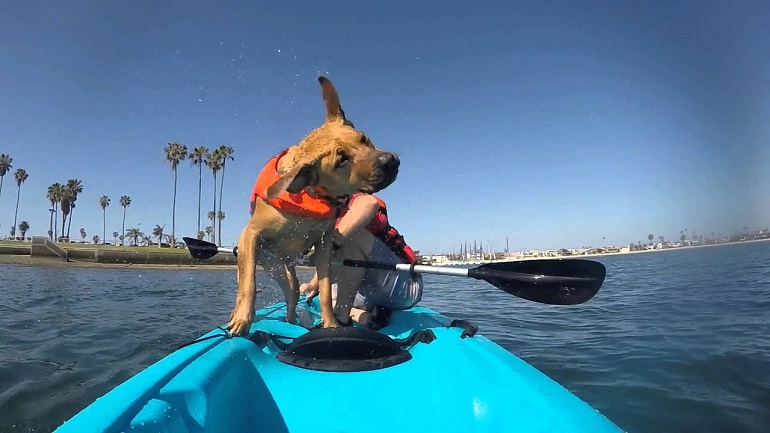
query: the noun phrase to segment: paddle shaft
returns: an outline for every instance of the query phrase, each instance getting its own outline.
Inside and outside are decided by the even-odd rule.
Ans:
[[[391,270],[419,273],[428,273],[448,275],[469,277],[469,269],[459,268],[438,268],[434,266],[422,265],[414,265],[403,263],[395,264],[372,262],[346,259],[342,261],[342,266],[370,268],[374,269]]]
[[[485,281],[510,294],[528,300],[551,305],[575,305],[585,302],[593,297],[602,285],[606,272],[605,266],[598,262],[579,259],[544,259],[528,261],[508,261],[487,263],[474,268],[440,267],[435,266],[400,263],[382,263],[347,259],[331,261],[333,265],[388,270],[418,274],[434,274],[472,278]],[[221,252],[237,255],[237,248],[221,247],[207,241],[185,237],[184,239],[192,256],[199,260],[205,260]]]
[[[483,269],[483,266],[478,268],[460,268],[427,266],[429,265],[393,264],[346,259],[341,262],[333,260],[333,264],[351,267],[360,267],[372,269],[392,270],[422,274],[432,274],[465,277],[469,277],[480,280],[495,279],[524,281],[534,283],[549,283],[555,280],[562,282],[572,281],[577,282],[591,280],[586,278],[561,276],[557,277],[542,275],[535,275],[523,273],[503,272],[487,269]],[[232,248],[226,247],[217,247],[217,252],[230,253],[237,256],[237,247]]]
[[[341,262],[343,266],[368,268],[372,269],[393,270],[420,273],[430,273],[447,275],[462,276],[466,277],[469,276],[469,269],[459,268],[437,268],[433,266],[419,265],[401,264],[393,264],[372,262],[346,259]],[[237,247],[217,247],[217,252],[230,253],[237,256]],[[340,264],[340,261],[333,261],[332,264]]]
[[[425,265],[395,264],[381,263],[346,259],[341,262],[343,266],[359,267],[408,272],[454,276],[469,277],[479,280],[485,280],[494,279],[532,283],[540,283],[544,284],[557,282],[562,283],[594,281],[594,278],[560,276],[554,276],[523,273],[507,271],[500,271],[492,269],[484,269],[484,265],[474,268],[461,268],[429,266]]]

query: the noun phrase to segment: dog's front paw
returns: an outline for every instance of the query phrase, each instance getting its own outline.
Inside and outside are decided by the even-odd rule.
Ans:
[[[250,311],[243,311],[236,309],[232,312],[230,320],[226,328],[232,335],[237,336],[247,335],[254,318],[254,313]]]
[[[339,323],[334,315],[333,314],[330,318],[326,318],[321,320],[322,326],[325,328],[336,328],[340,326]]]

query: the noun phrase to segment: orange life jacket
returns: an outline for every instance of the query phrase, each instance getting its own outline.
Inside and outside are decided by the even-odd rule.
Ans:
[[[278,161],[287,153],[288,149],[285,149],[277,155],[270,159],[258,176],[255,183],[251,194],[249,211],[252,215],[256,206],[256,197],[260,197],[276,208],[291,214],[318,219],[334,219],[338,213],[338,208],[328,199],[321,197],[315,197],[311,195],[304,189],[298,193],[294,194],[284,191],[276,197],[271,199],[266,198],[266,190],[277,181],[280,177],[278,173]]]
[[[387,208],[385,202],[378,197],[373,195],[378,202],[379,208],[366,227],[368,231],[378,238],[400,258],[406,263],[413,264],[417,262],[417,257],[413,250],[405,241],[403,237],[395,228],[390,225],[387,215]],[[347,206],[353,198],[360,194],[354,194],[348,201],[341,211],[339,219],[347,212]]]

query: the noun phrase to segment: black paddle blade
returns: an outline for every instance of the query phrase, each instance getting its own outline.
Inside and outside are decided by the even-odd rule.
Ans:
[[[606,269],[604,265],[598,262],[584,259],[538,259],[534,260],[489,263],[469,270],[468,276],[478,279],[482,279],[506,292],[521,298],[541,303],[555,305],[574,305],[583,303],[589,300],[598,292],[604,281],[606,274]]]
[[[205,260],[217,254],[217,246],[212,243],[194,238],[186,237],[182,237],[192,257],[198,260]]]

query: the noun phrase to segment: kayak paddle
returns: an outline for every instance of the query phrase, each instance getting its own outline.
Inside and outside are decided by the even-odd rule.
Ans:
[[[182,237],[192,257],[198,260],[205,260],[210,258],[220,252],[230,253],[237,257],[237,247],[219,247],[213,243],[189,237]]]
[[[567,258],[565,259],[540,259],[517,261],[508,261],[487,263],[474,268],[439,267],[427,265],[395,264],[372,262],[346,259],[340,264],[347,266],[430,274],[469,277],[479,280],[483,280],[512,295],[535,302],[554,305],[574,305],[583,303],[589,300],[598,292],[604,281],[606,274],[606,267],[599,262],[583,259]],[[185,242],[192,257],[198,260],[205,260],[221,252],[237,255],[237,248],[219,247],[215,244],[194,238],[184,237]]]

